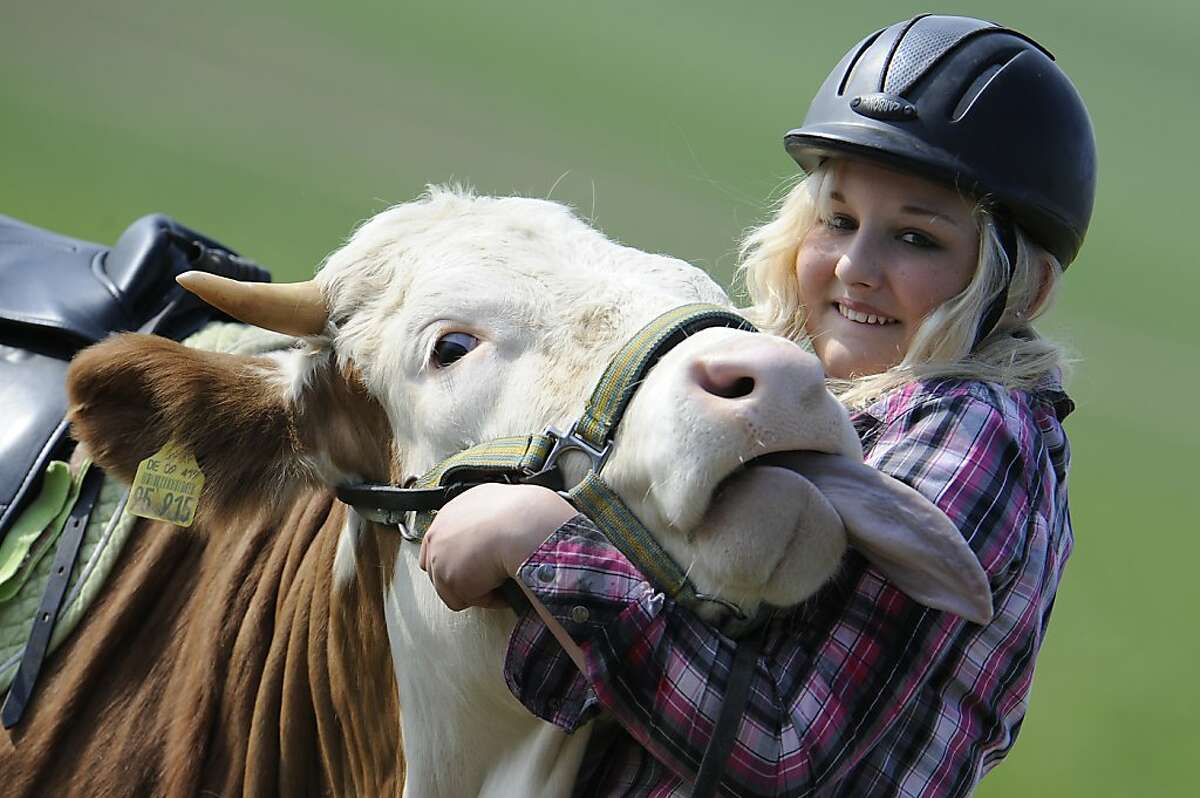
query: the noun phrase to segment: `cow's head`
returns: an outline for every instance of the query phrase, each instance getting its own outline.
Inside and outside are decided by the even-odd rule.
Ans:
[[[249,293],[223,302],[235,313],[306,337],[302,346],[271,358],[244,358],[200,353],[157,339],[127,335],[84,352],[71,369],[70,388],[74,428],[102,464],[129,478],[140,461],[172,437],[192,449],[208,478],[205,501],[211,511],[236,512],[285,499],[295,484],[377,480],[403,484],[451,454],[486,440],[571,424],[612,354],[650,319],[683,303],[729,304],[724,292],[702,272],[684,262],[616,245],[559,205],[533,199],[483,198],[435,188],[424,199],[389,209],[367,222],[328,261],[308,288],[284,289],[284,300]],[[783,605],[799,602],[835,571],[849,535],[885,552],[880,559],[927,566],[918,579],[901,574],[922,598],[982,620],[987,590],[977,562],[944,518],[931,536],[916,528],[937,515],[927,508],[879,511],[890,503],[918,508],[919,496],[861,466],[861,450],[844,410],[824,388],[822,370],[814,358],[784,339],[726,329],[708,329],[674,348],[651,373],[626,414],[604,475],[703,590],[749,607],[762,600]],[[839,455],[834,471],[810,463],[807,477],[787,468],[742,467],[761,454],[803,449]]]

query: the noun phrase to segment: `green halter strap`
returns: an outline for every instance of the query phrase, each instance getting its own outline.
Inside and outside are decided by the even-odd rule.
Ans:
[[[717,326],[756,331],[755,327],[739,315],[719,307],[701,304],[692,304],[676,308],[658,317],[637,333],[617,354],[608,365],[587,403],[583,414],[572,429],[579,439],[598,450],[602,450],[611,444],[617,426],[635,392],[651,368],[667,351],[701,329]]]
[[[500,438],[469,448],[446,459],[412,483],[414,487],[398,488],[390,485],[367,483],[342,486],[337,491],[339,498],[368,520],[389,526],[403,526],[412,521],[407,516],[415,511],[421,521],[419,533],[405,536],[419,541],[429,523],[430,515],[459,493],[472,486],[488,482],[523,482],[558,487],[550,475],[543,479],[536,479],[556,443],[554,436],[543,434]]]
[[[589,471],[587,475],[567,493],[568,497],[577,510],[589,518],[643,575],[669,598],[694,611],[719,607],[723,613],[718,623],[723,633],[734,638],[740,638],[766,620],[770,608],[764,607],[757,614],[749,615],[735,604],[719,597],[699,592],[686,573],[597,472]]]
[[[557,488],[562,486],[557,460],[565,451],[579,450],[589,457],[590,467],[584,478],[565,495],[661,590],[674,601],[694,607],[720,605],[730,616],[722,628],[734,636],[755,626],[759,619],[746,617],[739,608],[716,597],[699,593],[682,569],[599,475],[611,451],[616,431],[632,397],[652,367],[670,349],[701,329],[717,326],[756,331],[746,319],[721,307],[703,304],[680,306],[654,319],[621,348],[603,372],[580,417],[565,434],[550,427],[544,434],[506,437],[476,445],[443,460],[406,488],[382,485],[358,485],[341,487],[337,494],[368,520],[399,527],[407,540],[421,541],[437,509],[469,487],[488,482],[532,483]]]

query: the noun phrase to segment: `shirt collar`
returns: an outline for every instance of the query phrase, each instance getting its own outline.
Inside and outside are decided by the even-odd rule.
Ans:
[[[1054,410],[1057,420],[1061,423],[1069,414],[1075,410],[1075,404],[1062,387],[1062,377],[1060,369],[1054,369],[1046,374],[1034,389],[1032,393],[1035,398],[1049,404]]]
[[[908,384],[886,394],[864,408],[851,413],[851,420],[861,440],[866,442],[868,437],[884,425],[892,409],[892,405],[900,396],[914,388],[914,384]],[[1029,393],[1034,400],[1048,405],[1053,409],[1057,420],[1061,423],[1076,407],[1074,402],[1062,387],[1061,370],[1053,369],[1045,374]]]

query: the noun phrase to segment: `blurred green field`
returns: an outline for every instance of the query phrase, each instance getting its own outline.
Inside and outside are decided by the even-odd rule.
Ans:
[[[794,169],[781,148],[782,132],[801,121],[811,95],[842,52],[870,30],[924,9],[907,1],[842,4],[817,12],[800,3],[656,2],[353,3],[112,0],[102,5],[43,0],[7,4],[0,19],[0,212],[93,241],[110,242],[138,215],[161,210],[250,254],[286,278],[307,276],[360,219],[435,182],[463,181],[485,192],[547,196],[572,204],[615,239],[690,259],[727,283],[738,233],[757,219]],[[1184,0],[1154,0],[1136,12],[1113,0],[969,2],[952,10],[996,19],[1039,38],[1075,80],[1092,110],[1101,156],[1100,190],[1090,236],[1049,326],[1079,352],[1080,364],[1070,386],[1080,408],[1066,425],[1074,446],[1072,503],[1077,542],[1041,658],[1030,711],[1014,753],[983,783],[980,796],[1195,796],[1186,764],[1200,747],[1196,562],[1200,554],[1191,482],[1200,448],[1200,431],[1186,419],[1200,387],[1194,320],[1200,279],[1193,252],[1200,69],[1194,60],[1200,7]]]

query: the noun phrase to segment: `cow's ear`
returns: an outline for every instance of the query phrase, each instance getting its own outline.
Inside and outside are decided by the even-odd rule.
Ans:
[[[846,457],[814,453],[788,454],[798,471],[818,488],[842,518],[849,542],[861,551],[879,571],[911,597],[928,606],[952,612],[978,624],[988,624],[994,613],[987,573],[954,524],[937,506],[907,485],[875,469]]]
[[[367,399],[357,380],[335,370],[329,356],[309,355],[299,350],[274,357],[250,357],[198,351],[158,337],[130,334],[113,337],[78,354],[68,372],[69,415],[75,437],[85,444],[96,462],[125,481],[131,481],[140,462],[174,440],[195,457],[206,479],[200,507],[232,512],[272,508],[285,502],[299,485],[338,481],[350,474],[376,478],[387,476],[387,450],[380,442],[389,440],[381,410]],[[302,374],[287,360],[310,357]]]

